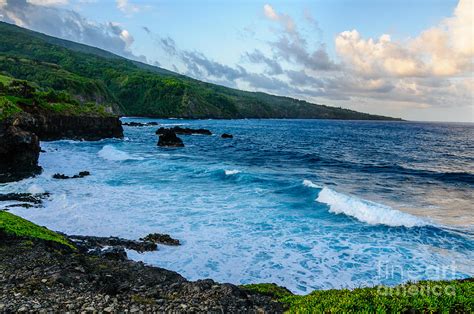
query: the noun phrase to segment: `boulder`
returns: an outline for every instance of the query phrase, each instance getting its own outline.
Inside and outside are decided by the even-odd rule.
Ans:
[[[221,135],[221,138],[226,139],[232,139],[233,137],[233,135],[231,134],[225,133]]]
[[[163,147],[184,147],[184,144],[180,138],[176,136],[176,133],[171,130],[167,130],[162,132],[159,137],[159,141],[158,141],[157,145]]]

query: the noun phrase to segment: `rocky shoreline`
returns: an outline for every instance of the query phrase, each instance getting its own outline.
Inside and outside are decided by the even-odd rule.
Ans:
[[[199,312],[220,313],[224,312],[241,313],[281,313],[285,309],[281,303],[274,301],[271,297],[230,284],[221,284],[210,280],[188,281],[177,273],[160,268],[147,266],[140,262],[136,262],[125,259],[118,259],[105,255],[99,256],[46,241],[11,236],[0,233],[0,312],[90,312]]]
[[[0,183],[15,181],[37,174],[41,172],[41,168],[38,164],[39,155],[41,150],[40,145],[40,141],[47,141],[65,139],[94,140],[98,140],[106,138],[123,138],[123,130],[120,119],[115,116],[83,116],[63,115],[49,112],[36,108],[30,108],[24,107],[28,110],[21,113],[0,123]]]

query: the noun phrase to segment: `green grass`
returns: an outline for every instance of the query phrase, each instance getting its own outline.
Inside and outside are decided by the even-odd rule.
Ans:
[[[8,76],[5,76],[0,74],[0,83],[4,85],[9,85],[12,80],[12,78]]]
[[[84,104],[57,103],[44,103],[40,106],[45,109],[53,112],[58,113],[69,115],[84,115],[101,116],[105,116],[109,115],[103,106],[90,103]]]
[[[7,234],[14,235],[20,237],[30,238],[35,239],[40,239],[48,241],[56,242],[74,249],[76,248],[64,237],[44,227],[39,226],[29,221],[8,212],[0,210],[0,230]]]
[[[2,121],[11,116],[22,111],[15,103],[11,102],[8,98],[4,96],[0,96],[0,121]]]
[[[290,292],[290,291],[285,288],[284,288],[272,283],[263,283],[259,284],[254,284],[242,285],[242,287],[248,290],[254,291],[259,293],[273,297],[275,299],[280,299],[294,295]]]
[[[304,296],[287,294],[286,289],[280,288],[273,284],[265,284],[245,285],[244,288],[271,296],[275,299],[287,305],[289,313],[352,313],[356,312],[371,313],[403,312],[442,313],[450,313],[454,312],[469,313],[474,312],[474,281],[423,281],[416,283],[409,283],[391,288],[385,287],[362,288],[351,290],[344,289],[340,290],[324,290],[316,291]]]

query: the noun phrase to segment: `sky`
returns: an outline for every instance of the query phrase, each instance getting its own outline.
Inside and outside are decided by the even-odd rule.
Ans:
[[[259,1],[205,0],[0,0],[0,20],[54,36],[95,46],[129,58],[138,60],[202,80],[240,89],[263,92],[302,99],[316,103],[342,107],[370,113],[401,117],[408,120],[474,122],[474,0],[274,0]]]

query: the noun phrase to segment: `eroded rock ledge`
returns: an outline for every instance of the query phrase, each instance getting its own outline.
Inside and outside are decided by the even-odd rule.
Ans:
[[[282,305],[274,301],[268,296],[246,290],[234,285],[217,283],[212,280],[202,280],[191,282],[174,272],[159,268],[147,266],[139,262],[99,257],[69,249],[36,239],[25,239],[0,235],[0,312],[16,312],[20,311],[75,312],[196,312],[219,313],[227,312],[236,313],[283,313]]]

